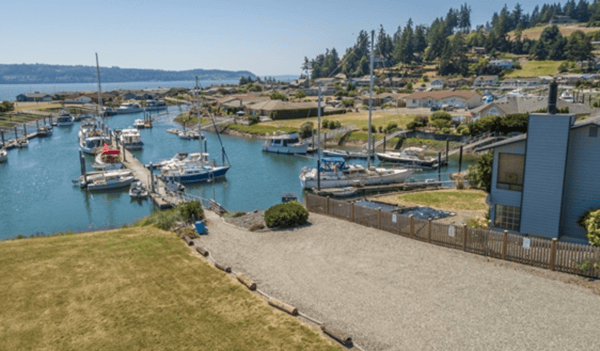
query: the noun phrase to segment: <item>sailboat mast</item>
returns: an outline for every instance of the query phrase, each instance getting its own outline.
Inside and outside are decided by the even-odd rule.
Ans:
[[[318,154],[317,167],[317,189],[320,190],[320,176],[321,154],[321,141],[320,143],[321,137],[320,131],[321,125],[321,86],[319,83],[318,92],[318,109],[317,114],[318,112],[317,134],[318,138],[317,142],[318,142],[317,150]]]
[[[202,130],[200,127],[200,110],[198,98],[198,76],[195,76],[196,86],[195,84],[194,94],[196,105],[196,112],[198,119],[198,125],[199,135],[200,148],[201,160],[203,151],[202,146]],[[191,108],[190,110],[190,117],[191,115]]]
[[[372,30],[371,35],[371,41],[370,64],[370,85],[369,104],[368,127],[368,142],[367,163],[367,167],[370,168],[371,152],[371,148],[372,142],[371,144],[372,132],[372,109],[373,87],[373,74],[374,52],[374,30]]]
[[[104,123],[104,115],[102,112],[102,103],[101,86],[100,77],[99,64],[98,55],[99,54],[95,53],[96,57],[97,69],[97,73],[98,93],[98,116],[102,117]]]

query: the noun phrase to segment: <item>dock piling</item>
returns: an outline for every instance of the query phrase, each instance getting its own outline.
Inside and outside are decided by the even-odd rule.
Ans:
[[[459,156],[458,173],[460,174],[462,167],[463,148],[463,144],[462,146],[461,144],[459,152]]]
[[[442,166],[441,161],[442,163],[441,158],[441,152],[438,152],[438,181],[441,181],[441,170]]]
[[[24,130],[24,137],[27,138],[27,132],[26,125],[24,122],[23,126]]]
[[[87,185],[86,167],[85,164],[85,158],[84,158],[82,150],[80,148],[79,152],[80,166],[83,179],[82,187],[86,187]]]
[[[18,138],[17,127],[15,126],[14,125],[15,137],[15,142]]]
[[[449,139],[446,139],[446,153],[445,157],[446,167],[448,167],[449,163]]]
[[[4,131],[0,131],[0,133],[3,147],[5,144]]]
[[[384,135],[383,140],[383,153],[386,153],[386,145],[387,137],[388,136]]]

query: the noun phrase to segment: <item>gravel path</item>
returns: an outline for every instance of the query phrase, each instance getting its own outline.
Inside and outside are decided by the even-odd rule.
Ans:
[[[368,351],[381,350],[599,350],[600,344],[597,331],[600,324],[600,297],[589,289],[557,280],[567,275],[522,266],[424,243],[355,224],[311,213],[309,219],[312,224],[301,229],[271,232],[250,232],[225,223],[209,211],[209,234],[196,240],[197,244],[209,250],[215,259],[247,275],[257,283],[260,289],[297,307],[305,313],[351,334],[356,343]]]

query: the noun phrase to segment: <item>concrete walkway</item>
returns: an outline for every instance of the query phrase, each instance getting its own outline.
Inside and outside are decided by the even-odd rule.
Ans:
[[[311,213],[309,219],[312,225],[296,230],[269,232],[250,232],[224,223],[214,213],[209,213],[209,235],[196,239],[196,244],[209,250],[216,260],[229,265],[235,270],[246,274],[258,284],[259,288],[277,298],[296,306],[301,311],[351,334],[356,343],[369,350],[600,350],[600,339],[597,334],[600,323],[600,298],[588,289],[545,277],[535,269],[523,269],[518,265],[428,244],[347,222]]]

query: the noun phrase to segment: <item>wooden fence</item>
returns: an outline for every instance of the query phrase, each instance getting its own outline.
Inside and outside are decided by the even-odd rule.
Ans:
[[[327,215],[414,239],[482,255],[548,269],[582,275],[591,277],[600,278],[600,269],[594,269],[594,262],[600,262],[600,248],[533,237],[526,237],[505,232],[498,232],[487,229],[476,229],[465,226],[456,226],[418,219],[376,209],[360,206],[356,206],[352,203],[332,199],[311,194],[306,194],[306,206],[309,211]]]

